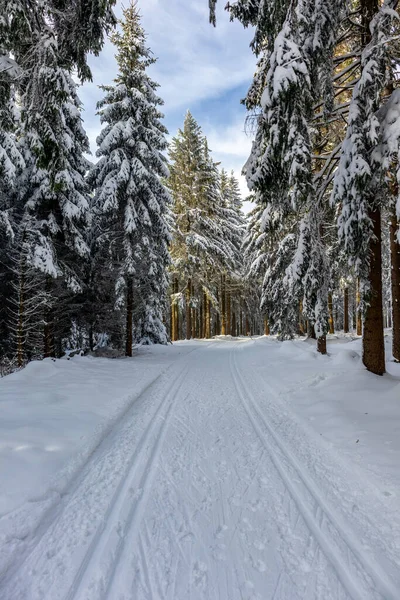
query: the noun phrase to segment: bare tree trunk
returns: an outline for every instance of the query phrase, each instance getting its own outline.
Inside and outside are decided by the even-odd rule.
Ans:
[[[189,279],[187,283],[186,292],[186,339],[189,340],[192,336],[192,328],[191,309],[190,305],[191,299],[191,291],[192,287],[191,284],[191,279]]]
[[[335,331],[334,327],[333,306],[333,299],[332,292],[329,292],[328,297],[328,301],[329,321],[329,333],[334,335]]]
[[[199,309],[199,336],[200,338],[204,338],[204,297],[205,295],[203,293],[203,299],[201,302]]]
[[[265,316],[264,319],[264,335],[268,336],[270,335],[270,331],[269,324],[267,316]]]
[[[246,336],[247,336],[251,335],[249,319],[248,321],[247,313],[245,319]]]
[[[363,345],[363,362],[368,370],[378,375],[385,374],[385,359],[383,325],[382,286],[382,251],[381,228],[381,218],[380,209],[370,210],[368,215],[372,222],[373,226],[373,236],[370,243],[370,258],[369,277],[370,289],[369,304],[366,309],[364,324]]]
[[[234,311],[232,314],[232,335],[236,337],[237,335],[237,329],[236,318],[236,314]]]
[[[361,302],[360,283],[360,279],[361,278],[357,277],[356,298],[356,302],[357,306],[356,310],[357,314],[357,335],[362,335],[362,323],[361,306]]]
[[[344,333],[348,333],[349,331],[349,318],[348,320],[349,312],[349,298],[348,287],[346,286],[344,290]]]
[[[226,306],[227,314],[227,335],[231,335],[232,333],[231,320],[231,297],[230,282],[228,277],[228,283],[226,295],[227,297],[227,308]]]
[[[327,348],[326,339],[326,335],[323,335],[317,339],[317,349],[319,353],[323,354],[327,354]]]
[[[396,213],[396,207],[393,206],[390,218],[390,239],[391,261],[391,280],[392,302],[392,333],[393,337],[392,342],[392,351],[395,362],[400,362],[400,246],[397,240],[397,233],[399,228],[399,224]]]
[[[126,299],[126,340],[125,355],[132,358],[133,340],[133,286],[132,279],[128,278],[127,282]]]
[[[303,308],[303,303],[300,299],[299,306],[299,333],[302,335],[306,334],[307,326],[306,324],[306,328],[304,327]]]
[[[211,302],[208,298],[206,301],[206,338],[211,338]]]
[[[53,310],[52,306],[47,306],[45,310],[44,319],[44,358],[53,357],[55,353],[54,349],[53,330]],[[45,285],[46,294],[49,304],[51,304],[51,280],[50,276],[46,276]]]
[[[225,279],[225,275],[221,275],[221,335],[226,335],[226,292]]]
[[[25,259],[21,258],[20,266],[19,293],[18,315],[17,336],[17,363],[19,368],[23,366],[25,351],[24,352],[25,340],[25,333],[24,329],[25,313]]]

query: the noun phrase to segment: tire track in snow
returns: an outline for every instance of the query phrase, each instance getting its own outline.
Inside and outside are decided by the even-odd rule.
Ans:
[[[354,539],[349,525],[342,520],[326,502],[313,482],[273,429],[268,423],[253,396],[246,386],[237,364],[236,347],[231,354],[230,368],[235,387],[244,408],[258,436],[266,448],[273,464],[284,483],[305,523],[328,561],[331,565],[343,587],[352,600],[366,600],[366,598],[377,598],[376,593],[380,594],[381,600],[399,600],[399,589],[381,566],[360,547]],[[333,539],[332,529],[345,545],[345,553],[340,549]],[[351,556],[359,566],[355,574],[349,564]],[[311,498],[314,505],[311,510],[306,499],[307,495]],[[324,523],[330,525],[331,532],[321,529]],[[262,431],[267,430],[267,435]]]

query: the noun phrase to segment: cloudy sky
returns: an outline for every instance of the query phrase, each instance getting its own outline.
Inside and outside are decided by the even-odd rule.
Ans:
[[[143,26],[147,34],[148,44],[158,59],[157,63],[151,67],[151,77],[160,84],[159,94],[164,100],[165,123],[172,137],[182,125],[185,113],[189,109],[201,126],[208,139],[214,157],[228,170],[233,169],[238,177],[242,166],[249,155],[251,140],[244,132],[245,110],[239,100],[245,96],[255,68],[255,59],[250,50],[251,31],[229,21],[229,16],[223,9],[226,0],[220,0],[215,30],[208,22],[208,0],[138,0]],[[91,59],[94,82],[81,87],[80,94],[85,110],[84,117],[93,152],[100,125],[95,106],[102,93],[97,86],[111,83],[117,70],[113,46],[108,41],[100,57]],[[241,179],[242,195],[248,194],[245,182]],[[121,17],[121,2],[119,0],[116,9],[117,16]]]

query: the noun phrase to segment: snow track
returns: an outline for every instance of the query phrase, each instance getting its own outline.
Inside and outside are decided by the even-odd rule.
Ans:
[[[0,580],[0,600],[399,600],[399,577],[396,559],[397,541],[379,533],[378,499],[370,500],[371,514],[361,498],[351,521],[353,500],[346,490],[354,483],[357,498],[360,482],[355,483],[331,452],[297,421],[294,427],[290,410],[284,409],[276,391],[281,379],[274,374],[273,361],[280,361],[275,341],[220,340],[208,344],[193,342],[194,351],[180,356],[141,392],[107,433],[50,511],[46,511],[36,532],[21,544],[22,551]],[[320,476],[321,464],[329,476]]]
[[[326,557],[333,567],[344,589],[352,600],[363,600],[377,598],[384,600],[399,600],[399,589],[384,570],[367,554],[356,540],[349,524],[344,523],[321,495],[312,481],[293,455],[274,431],[261,411],[255,399],[247,389],[237,364],[236,353],[232,352],[231,369],[238,395],[256,432],[268,451],[274,465],[296,505],[301,516]]]
[[[135,400],[134,404],[119,418],[114,427],[92,455],[82,470],[77,473],[71,489],[52,510],[45,513],[34,538],[25,552],[0,581],[0,598],[10,600],[24,599],[61,598],[71,600],[77,598],[93,598],[97,600],[107,597],[123,547],[125,534],[130,533],[140,521],[151,487],[157,462],[173,411],[174,405],[179,399],[179,392],[185,380],[191,358],[184,358],[167,373],[163,372],[150,383]],[[66,556],[71,546],[80,549],[79,566],[67,593],[61,583],[69,578]],[[157,399],[159,391],[161,399],[151,413],[144,405],[145,412],[151,415],[144,430],[138,439],[134,438],[143,422],[143,414],[137,423],[133,422],[138,412],[138,405],[149,399]],[[21,573],[41,573],[44,581],[39,577],[33,584],[28,578],[24,580],[17,576]],[[91,539],[83,554],[81,537]],[[62,538],[67,538],[67,548],[56,548]]]

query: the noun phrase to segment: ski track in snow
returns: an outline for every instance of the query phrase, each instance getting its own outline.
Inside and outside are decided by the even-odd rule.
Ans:
[[[238,394],[257,434],[264,443],[275,466],[301,516],[327,559],[334,569],[342,585],[352,600],[360,600],[368,598],[383,598],[387,600],[395,600],[399,598],[399,589],[381,567],[363,549],[354,537],[350,525],[343,522],[320,494],[314,483],[267,422],[255,400],[249,392],[237,366],[236,356],[234,355],[231,367],[233,376]]]
[[[400,594],[399,558],[392,540],[380,540],[380,555],[370,549],[369,541],[375,536],[372,520],[360,513],[353,523],[345,503],[338,508],[333,502],[347,489],[340,463],[332,456],[326,472],[335,474],[323,481],[308,466],[319,461],[311,450],[307,461],[301,461],[289,415],[281,412],[287,437],[275,425],[275,413],[282,409],[273,385],[268,385],[253,366],[251,353],[258,343],[243,341],[215,342],[179,359],[146,388],[92,455],[74,483],[51,513],[47,514],[29,545],[0,581],[0,600],[399,600]],[[277,352],[272,342],[266,351]],[[359,522],[365,525],[365,533],[360,531]]]

